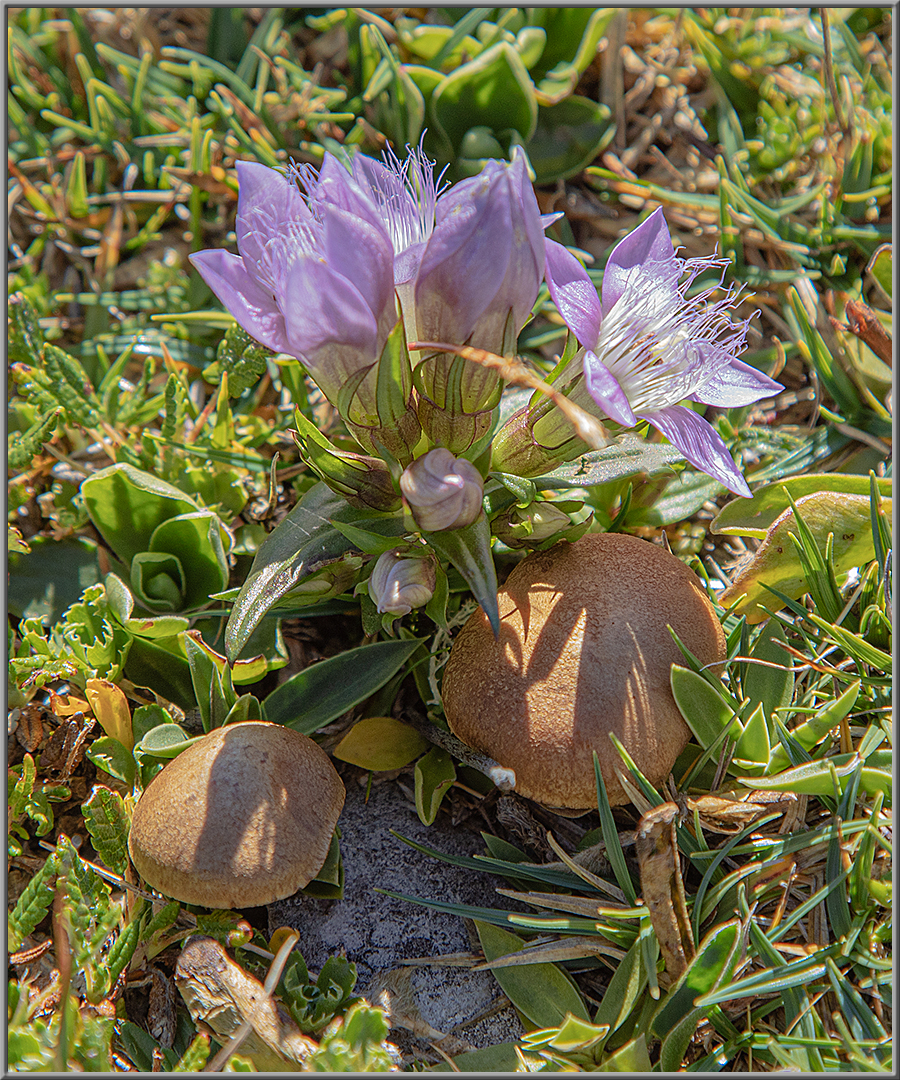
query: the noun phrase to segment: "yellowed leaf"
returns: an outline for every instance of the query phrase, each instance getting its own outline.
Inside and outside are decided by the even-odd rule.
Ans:
[[[104,679],[95,678],[87,681],[85,687],[88,701],[94,715],[107,735],[117,740],[129,751],[133,749],[134,744],[131,715],[126,696],[116,684]]]
[[[358,722],[344,737],[332,753],[336,758],[372,771],[386,771],[400,768],[412,762],[428,748],[429,743],[410,726],[390,717],[369,717]]]
[[[782,602],[765,587],[777,589],[792,599],[797,599],[808,590],[798,552],[789,534],[800,535],[793,508],[789,508],[772,523],[752,560],[739,572],[732,585],[720,595],[719,600],[725,607],[739,601],[733,612],[738,615],[745,614],[749,624],[760,623],[782,607]],[[796,503],[797,509],[824,553],[828,533],[833,534],[833,557],[836,574],[840,575],[874,558],[869,497],[832,491],[822,491],[800,498]],[[883,512],[889,517],[891,513],[892,499],[882,499]]]

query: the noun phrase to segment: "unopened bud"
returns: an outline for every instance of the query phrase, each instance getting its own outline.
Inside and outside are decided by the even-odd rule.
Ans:
[[[381,614],[406,615],[414,608],[423,606],[431,600],[436,584],[436,572],[433,560],[429,557],[411,557],[408,548],[397,548],[381,554],[376,562],[369,580],[369,595]]]
[[[492,523],[492,532],[501,541],[512,547],[516,547],[530,543],[539,543],[555,536],[572,525],[570,516],[549,502],[535,502],[525,508],[515,507],[511,511]]]
[[[399,482],[402,493],[417,525],[423,532],[435,532],[466,527],[476,521],[482,510],[483,496],[483,480],[481,474],[469,461],[456,457],[445,448],[435,448],[419,458],[404,470]]]

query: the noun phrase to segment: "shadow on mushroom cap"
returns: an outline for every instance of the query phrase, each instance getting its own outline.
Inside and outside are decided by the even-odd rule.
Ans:
[[[707,596],[692,571],[664,549],[625,534],[590,534],[573,544],[562,542],[547,552],[530,555],[513,570],[500,594],[501,631],[496,642],[482,613],[476,612],[457,637],[444,675],[443,698],[449,726],[458,737],[516,771],[516,792],[551,806],[582,810],[597,805],[592,753],[596,749],[611,804],[629,801],[613,770],[623,766],[608,733],[616,735],[651,782],[663,781],[691,735],[669,689],[671,665],[684,660],[667,628],[669,624],[704,664],[724,660],[724,635]]]
[[[344,788],[327,754],[307,736],[273,723],[246,722],[215,729],[168,764],[148,785],[135,809],[128,845],[133,863],[147,882],[165,894],[188,903],[214,908],[259,906],[291,895],[313,878],[324,863],[344,800]]]

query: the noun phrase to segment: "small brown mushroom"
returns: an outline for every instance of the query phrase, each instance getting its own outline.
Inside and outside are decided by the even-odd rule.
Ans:
[[[344,787],[327,754],[311,738],[278,724],[246,721],[217,728],[176,757],[149,784],[135,807],[129,838],[129,850],[133,864],[147,883],[173,899],[210,908],[239,908],[263,905],[291,895],[314,878],[324,863],[345,798]]]
[[[671,666],[684,660],[667,627],[671,626],[702,664],[721,663],[725,657],[725,638],[717,616],[696,575],[679,559],[657,546],[628,534],[590,534],[574,543],[561,542],[548,551],[529,555],[512,572],[499,595],[501,630],[497,641],[483,612],[475,612],[455,640],[443,679],[442,696],[449,727],[458,738],[516,772],[516,792],[548,806],[583,810],[597,805],[592,750],[596,750],[611,805],[629,801],[613,769],[624,766],[608,734],[617,736],[651,784],[663,781],[691,736],[669,688]]]

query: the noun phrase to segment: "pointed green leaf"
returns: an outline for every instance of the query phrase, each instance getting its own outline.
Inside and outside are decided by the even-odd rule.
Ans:
[[[285,681],[264,700],[263,705],[266,719],[309,735],[367,699],[397,674],[420,647],[424,639],[374,642],[345,652],[314,664]]]
[[[555,964],[537,963],[532,965],[491,969],[495,979],[528,1024],[538,1028],[560,1027],[569,1014],[585,1021],[590,1021],[583,999],[569,977]],[[476,919],[475,925],[486,960],[490,961],[525,948],[525,942],[515,933]]]
[[[318,483],[308,490],[290,513],[266,538],[258,549],[248,577],[239,594],[226,627],[225,636],[227,656],[231,662],[239,655],[253,630],[269,609],[316,571],[337,560],[349,550],[354,550],[353,545],[333,526],[332,521],[353,522],[372,516],[350,506],[344,498],[330,490],[326,484]]]
[[[461,574],[490,621],[495,635],[499,634],[499,613],[496,572],[491,551],[491,540],[490,527],[483,512],[473,524],[462,529],[455,529],[422,534],[443,561],[449,561]]]
[[[750,654],[753,659],[760,662],[747,664],[743,687],[744,695],[751,700],[751,708],[760,703],[768,721],[772,719],[776,709],[789,707],[793,695],[794,679],[791,656],[784,647],[786,639],[782,625],[772,620],[761,631]]]
[[[449,754],[439,747],[435,747],[417,761],[414,770],[415,799],[418,816],[424,825],[431,825],[436,817],[441,801],[456,777],[455,766]]]
[[[702,675],[673,663],[670,679],[673,695],[681,713],[700,745],[706,750],[722,737],[722,732],[728,730],[730,738],[737,738],[743,728],[731,706]]]

